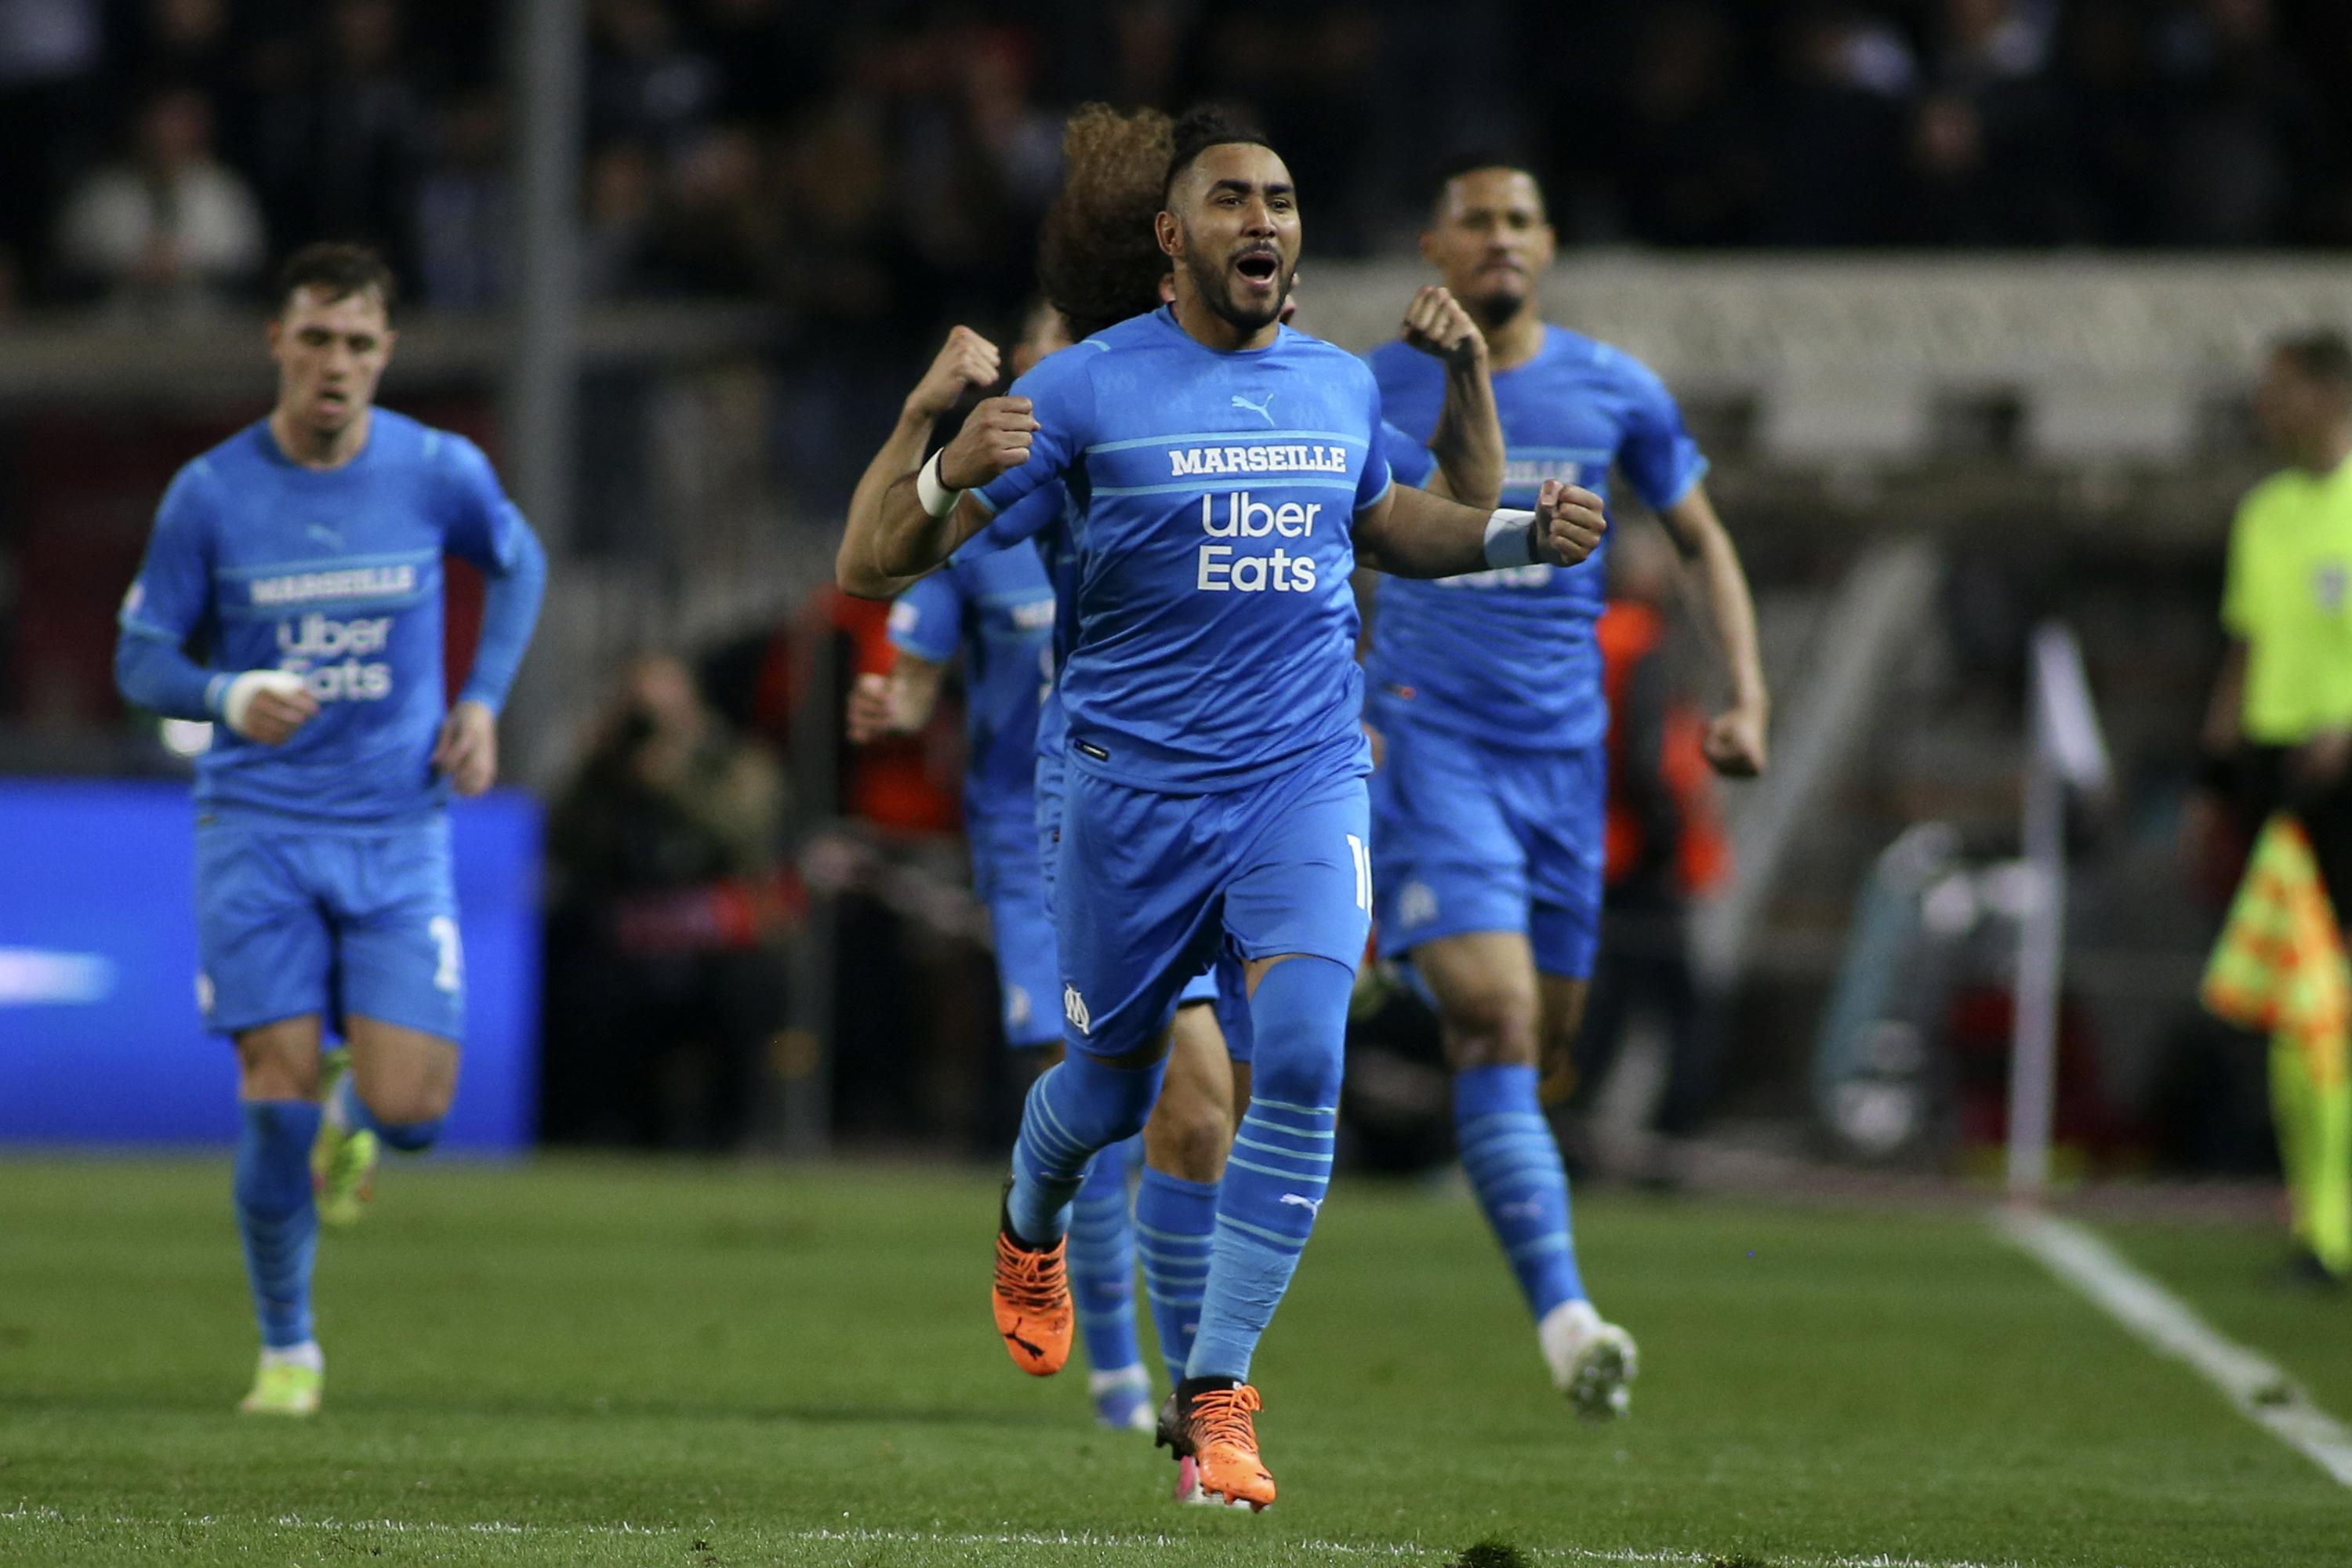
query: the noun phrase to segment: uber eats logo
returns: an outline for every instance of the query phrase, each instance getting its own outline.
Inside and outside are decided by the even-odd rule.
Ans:
[[[380,700],[390,696],[393,689],[390,664],[368,659],[385,651],[394,620],[391,616],[335,619],[313,611],[296,622],[280,622],[276,629],[280,669],[303,676],[309,691],[319,700]]]
[[[1317,563],[1311,555],[1277,545],[1271,552],[1255,551],[1244,553],[1234,544],[1211,543],[1199,547],[1196,589],[1206,592],[1312,592],[1317,586]],[[1260,502],[1246,489],[1202,497],[1201,521],[1204,534],[1213,539],[1262,540],[1269,537],[1302,541],[1311,538],[1323,502]]]

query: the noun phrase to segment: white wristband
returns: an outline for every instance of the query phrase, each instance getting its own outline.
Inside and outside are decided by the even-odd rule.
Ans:
[[[1500,569],[1530,565],[1536,563],[1534,549],[1536,512],[1525,510],[1498,509],[1491,513],[1485,531],[1484,553],[1490,567]]]
[[[245,721],[255,698],[265,691],[289,699],[306,689],[303,677],[292,672],[275,669],[255,669],[239,673],[230,679],[221,702],[222,717],[231,730],[240,734],[246,733]]]
[[[944,519],[954,510],[963,492],[945,487],[939,475],[943,448],[931,456],[919,471],[916,483],[919,500],[927,513],[935,519]]]

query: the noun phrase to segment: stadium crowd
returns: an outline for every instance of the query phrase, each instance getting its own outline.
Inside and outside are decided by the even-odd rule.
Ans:
[[[1572,238],[1682,246],[2327,245],[2352,241],[2352,12],[2330,0],[1531,0],[1465,5],[1316,0],[1242,6],[1201,0],[806,5],[782,0],[593,0],[584,206],[589,281],[595,294],[767,297],[807,321],[813,349],[847,338],[927,341],[934,321],[1018,297],[1029,279],[1028,237],[1055,183],[1058,114],[1080,96],[1160,105],[1231,100],[1265,120],[1312,193],[1321,254],[1361,252],[1408,228],[1432,168],[1465,142],[1521,141],[1547,159]],[[144,301],[174,312],[254,296],[270,259],[322,233],[374,240],[432,304],[494,305],[506,289],[505,7],[425,0],[10,0],[0,22],[0,302]],[[1495,61],[1528,61],[1518,91],[1492,91]]]

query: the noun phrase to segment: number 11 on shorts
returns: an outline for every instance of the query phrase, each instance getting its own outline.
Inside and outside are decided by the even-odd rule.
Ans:
[[[1355,875],[1356,906],[1369,913],[1371,909],[1371,871],[1367,846],[1362,838],[1353,833],[1346,836]]]

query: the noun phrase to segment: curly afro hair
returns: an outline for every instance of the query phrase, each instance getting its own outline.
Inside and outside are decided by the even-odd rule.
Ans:
[[[1079,107],[1066,122],[1063,137],[1064,184],[1043,221],[1038,264],[1039,282],[1047,300],[1064,315],[1073,339],[1081,339],[1157,307],[1170,260],[1158,246],[1155,228],[1163,177],[1172,153],[1172,122],[1159,110],[1145,109],[1124,113],[1105,103]]]

